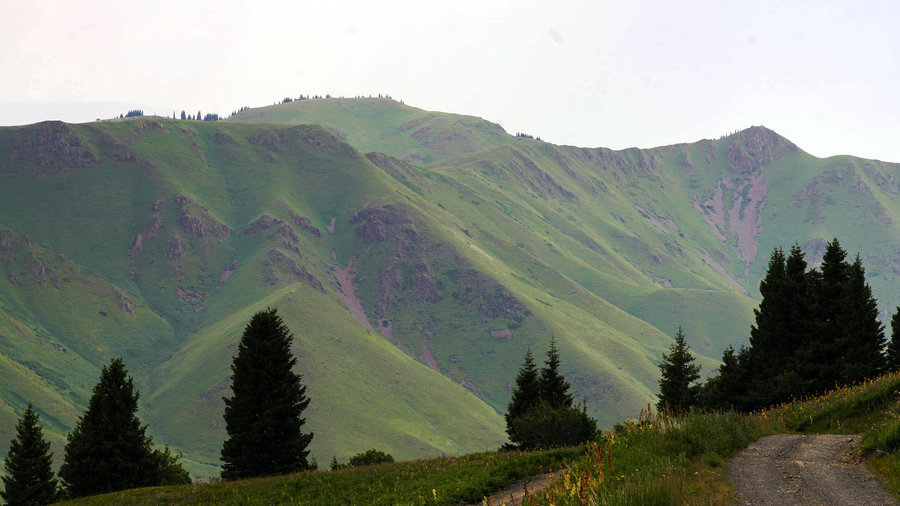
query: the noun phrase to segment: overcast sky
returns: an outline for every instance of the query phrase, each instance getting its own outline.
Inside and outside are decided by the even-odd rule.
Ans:
[[[476,115],[501,124],[509,133],[524,131],[554,143],[593,147],[650,147],[717,137],[754,125],[768,126],[816,156],[847,154],[900,162],[900,1],[812,1],[529,1],[295,1],[163,0],[85,1],[0,0],[0,124],[24,124],[46,119],[88,121],[142,107],[146,113],[169,115],[182,109],[227,115],[241,106],[260,106],[300,94],[365,95],[383,93],[423,109]]]

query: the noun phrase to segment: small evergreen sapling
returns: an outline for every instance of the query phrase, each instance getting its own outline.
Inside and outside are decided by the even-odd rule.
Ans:
[[[2,478],[4,489],[0,494],[7,505],[42,505],[54,502],[59,498],[59,486],[52,469],[52,456],[49,442],[44,440],[42,428],[38,423],[39,416],[30,403],[23,416],[18,422],[16,428],[17,436],[11,442],[9,451],[4,461],[5,474]]]
[[[657,409],[660,413],[668,409],[675,411],[682,411],[698,405],[700,386],[694,383],[700,378],[700,366],[694,363],[694,358],[686,341],[681,327],[679,327],[669,353],[662,355],[662,362],[659,366],[661,373],[659,382],[660,392]]]

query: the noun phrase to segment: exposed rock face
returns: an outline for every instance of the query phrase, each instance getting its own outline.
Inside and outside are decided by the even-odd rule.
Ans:
[[[756,173],[762,168],[770,164],[785,153],[798,151],[797,146],[774,132],[763,127],[752,127],[737,134],[734,141],[728,149],[727,154],[730,165],[729,171],[733,174],[749,175]]]
[[[173,235],[168,241],[166,247],[166,258],[170,260],[175,260],[180,259],[184,252],[183,245],[179,237]]]
[[[299,215],[293,212],[290,212],[289,215],[290,220],[302,229],[309,231],[313,236],[317,238],[321,238],[321,231],[317,227],[313,226],[308,218]]]
[[[8,280],[15,286],[22,286],[28,282],[43,284],[48,282],[55,287],[59,287],[60,281],[59,277],[55,271],[43,263],[35,254],[34,248],[38,246],[26,236],[17,234],[9,230],[0,229],[0,266],[6,270]]]
[[[276,224],[284,223],[284,220],[278,219],[266,214],[264,214],[241,231],[241,235],[247,236],[248,235],[254,235],[259,232],[267,229]]]
[[[265,256],[263,267],[263,284],[267,286],[273,286],[286,278],[301,281],[323,294],[327,292],[323,284],[312,274],[282,252],[276,249],[271,249]]]
[[[175,196],[175,201],[181,205],[179,220],[179,224],[184,232],[188,234],[204,238],[216,238],[220,240],[226,239],[230,234],[230,228],[216,220],[203,210],[193,204],[191,199],[183,195]]]
[[[143,233],[145,235],[149,238],[152,238],[156,236],[162,226],[159,217],[154,215],[150,219],[145,226]]]
[[[350,220],[351,224],[357,224],[355,231],[364,242],[368,244],[385,241],[389,238],[398,237],[415,242],[418,238],[418,233],[415,228],[413,221],[404,215],[396,206],[388,204],[380,207],[364,209],[360,211]]]
[[[474,305],[480,314],[487,318],[501,318],[518,321],[526,316],[527,309],[519,300],[500,285],[487,279],[479,272],[473,269],[462,271],[451,271],[450,276],[458,281],[457,287],[459,291],[452,294],[458,301],[467,304]]]
[[[20,129],[13,138],[8,166],[14,168],[24,162],[29,162],[45,169],[51,169],[50,173],[57,172],[63,172],[89,164],[97,162],[98,158],[84,143],[71,127],[60,121],[48,121]]]
[[[134,240],[133,240],[132,244],[129,249],[129,252],[134,253],[141,253],[143,250],[143,238],[141,234],[138,234]]]
[[[238,142],[229,135],[223,132],[216,132],[214,136],[215,142],[219,145],[238,145]]]

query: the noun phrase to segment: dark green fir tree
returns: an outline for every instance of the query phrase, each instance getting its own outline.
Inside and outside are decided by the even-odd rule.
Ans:
[[[544,368],[539,371],[535,365],[530,348],[526,353],[523,364],[518,373],[511,401],[506,414],[507,432],[512,445],[520,449],[544,448],[575,445],[594,438],[597,432],[596,421],[587,415],[585,404],[578,408],[572,405],[572,396],[569,392],[570,384],[559,372],[560,360],[555,340],[551,340]]]
[[[551,338],[550,346],[548,350],[544,368],[541,369],[539,382],[540,380],[541,397],[551,406],[555,408],[566,407],[571,407],[573,402],[572,394],[569,393],[570,383],[559,372],[559,367],[560,363],[559,354],[555,344],[555,338]]]
[[[510,403],[509,403],[505,417],[509,439],[514,443],[518,443],[519,439],[513,427],[512,421],[538,405],[541,397],[541,386],[539,372],[534,362],[530,347],[526,352],[523,363],[518,372]]]
[[[848,279],[845,291],[844,307],[839,320],[842,331],[842,338],[839,344],[843,360],[839,380],[843,385],[875,377],[885,369],[883,350],[886,344],[883,325],[878,319],[879,312],[876,299],[865,279],[865,272],[858,254],[854,262],[848,266]]]
[[[801,376],[805,384],[802,394],[820,394],[840,384],[842,364],[844,359],[842,317],[845,308],[846,290],[849,279],[849,266],[846,260],[846,253],[836,238],[828,243],[818,272],[813,276],[814,284],[814,301],[815,327],[814,336],[802,347],[800,360]]]
[[[897,307],[896,311],[892,317],[891,324],[892,337],[886,351],[886,371],[900,371],[900,307]]]
[[[146,434],[146,428],[136,414],[139,396],[121,358],[111,360],[110,366],[102,368],[100,381],[94,388],[87,410],[68,437],[64,460],[59,472],[68,493],[74,497],[78,497],[132,488],[165,484],[177,484],[190,483],[190,477],[167,448],[163,451],[152,449],[152,437]]]
[[[222,478],[228,480],[250,477],[290,473],[310,469],[307,448],[314,434],[302,432],[305,419],[301,415],[310,402],[300,376],[293,371],[296,360],[291,351],[293,337],[275,309],[270,308],[255,314],[245,328],[232,364],[232,396],[226,398],[224,415],[228,437],[221,451],[223,463]]]
[[[731,345],[723,351],[722,362],[718,369],[718,374],[710,378],[701,388],[702,404],[709,409],[725,411],[729,410],[744,411],[751,409],[748,397],[748,384],[746,367],[747,348],[741,348],[737,354]]]
[[[670,348],[669,354],[662,354],[662,362],[659,366],[661,374],[659,382],[660,392],[657,410],[661,412],[668,410],[675,412],[683,411],[698,405],[700,388],[696,383],[700,376],[700,366],[694,363],[694,358],[686,341],[681,327],[679,326],[674,342]]]
[[[0,494],[7,505],[45,505],[56,501],[59,497],[59,486],[52,469],[52,456],[49,442],[44,440],[42,427],[38,423],[39,417],[30,403],[23,416],[18,422],[16,428],[16,438],[11,441],[9,451],[4,461],[5,476],[1,477],[5,488]]]

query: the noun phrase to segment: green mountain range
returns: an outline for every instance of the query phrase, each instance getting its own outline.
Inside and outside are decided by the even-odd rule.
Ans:
[[[774,247],[800,243],[812,265],[821,258],[826,241],[838,236],[850,253],[860,252],[875,294],[886,314],[900,303],[895,287],[900,269],[900,165],[851,157],[815,158],[769,129],[755,127],[718,139],[645,150],[586,149],[509,135],[498,125],[474,117],[423,111],[389,99],[314,99],[244,111],[218,123],[140,117],[75,125],[53,122],[0,129],[0,398],[0,442],[12,439],[16,419],[31,401],[46,424],[57,458],[105,363],[121,355],[141,391],[141,416],[157,441],[184,453],[186,467],[197,476],[215,475],[224,431],[222,397],[227,394],[231,359],[244,326],[257,310],[275,306],[294,333],[298,366],[311,399],[307,425],[316,434],[310,447],[320,464],[376,447],[402,459],[494,449],[505,441],[503,413],[526,348],[540,358],[554,336],[575,395],[603,425],[611,425],[655,400],[659,360],[680,324],[705,373],[713,372],[724,347],[745,342],[759,294],[756,288]]]

